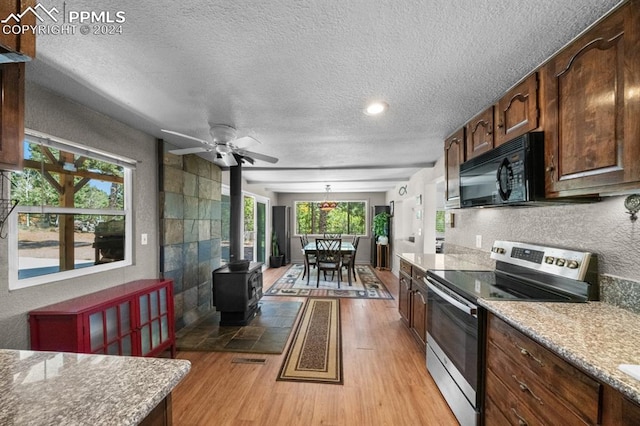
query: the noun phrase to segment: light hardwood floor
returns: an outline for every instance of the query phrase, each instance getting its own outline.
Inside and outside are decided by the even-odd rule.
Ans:
[[[398,280],[390,271],[376,271],[395,299],[389,300],[341,299],[341,314],[343,353],[344,385],[284,382],[276,380],[284,355],[245,354],[213,352],[179,352],[177,358],[190,360],[192,364],[191,372],[175,389],[172,397],[174,425],[439,425],[456,425],[456,421],[426,369],[424,356],[405,325],[401,322],[397,307]],[[285,267],[266,270],[263,277],[265,290],[285,272]],[[231,363],[237,357],[267,359],[264,364]]]

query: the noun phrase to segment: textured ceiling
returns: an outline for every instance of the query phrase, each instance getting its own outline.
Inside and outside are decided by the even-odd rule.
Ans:
[[[424,167],[429,167],[442,156],[442,140],[618,3],[613,0],[556,1],[452,0],[408,1],[386,0],[274,0],[265,2],[192,0],[187,2],[162,0],[116,1],[66,0],[65,10],[125,12],[122,35],[40,35],[37,40],[37,59],[28,65],[27,79],[181,147],[193,147],[196,143],[160,132],[161,127],[209,140],[208,123],[235,125],[240,136],[249,135],[262,142],[250,150],[280,158],[278,164],[259,162],[243,167],[246,180],[275,192],[323,192],[328,182],[334,191],[386,191]],[[367,101],[381,99],[391,106],[384,116],[370,117],[361,113]],[[55,1],[40,2],[52,6]]]

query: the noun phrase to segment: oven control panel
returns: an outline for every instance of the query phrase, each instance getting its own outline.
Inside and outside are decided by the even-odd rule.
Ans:
[[[559,248],[547,247],[518,242],[504,241],[495,241],[491,251],[491,258],[500,261],[576,280],[584,280],[592,254],[588,252],[584,252]]]

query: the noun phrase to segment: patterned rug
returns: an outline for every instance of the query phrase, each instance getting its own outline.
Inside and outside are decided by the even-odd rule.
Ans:
[[[286,381],[296,381],[337,384],[343,384],[340,314],[340,300],[335,298],[313,298],[308,300],[292,341],[286,355],[277,380]]]
[[[303,303],[297,302],[272,300],[268,301],[262,300],[257,314],[247,326],[219,326],[220,313],[215,310],[194,324],[188,326],[176,332],[176,346],[179,351],[201,351],[279,354],[283,352]]]
[[[327,281],[321,276],[319,288],[316,287],[317,269],[312,267],[308,286],[306,275],[303,280],[304,264],[293,264],[284,274],[281,278],[277,281],[265,292],[265,296],[296,296],[319,297],[355,298],[378,299],[394,299],[375,273],[371,265],[356,265],[356,279],[352,279],[352,286],[348,285],[346,272],[343,271],[343,278],[340,285],[340,289],[337,288],[337,276],[331,281],[331,273],[327,273]]]

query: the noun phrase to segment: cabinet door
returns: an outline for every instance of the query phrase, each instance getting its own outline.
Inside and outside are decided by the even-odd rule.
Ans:
[[[25,82],[24,77],[25,71],[25,67],[24,63],[8,63],[0,65],[0,169],[5,170],[20,170],[22,166],[23,154],[24,126],[24,96]]]
[[[640,33],[640,1],[635,0],[628,3],[567,47],[544,66],[545,118],[545,144],[547,172],[546,188],[548,196],[577,195],[608,192],[636,187],[640,177],[640,99],[637,92],[640,85]]]
[[[166,286],[161,288],[139,296],[138,300],[139,306],[140,351],[140,355],[147,356],[156,351],[171,339],[171,331],[169,317],[169,305],[168,290]]]
[[[445,201],[446,207],[455,208],[459,207],[460,200],[459,173],[460,164],[465,161],[465,128],[461,128],[445,140],[444,154],[445,166]]]
[[[31,31],[26,31],[20,34],[15,34],[11,31],[0,31],[0,52],[5,51],[16,52],[34,58],[35,56],[35,34]],[[0,4],[0,15],[1,19],[7,18],[12,14],[20,14],[30,7],[35,8],[35,0],[3,0]],[[14,24],[33,26],[37,25],[35,13],[26,13],[20,17],[20,22],[9,20],[5,25],[16,25]]]
[[[494,107],[492,106],[487,109],[472,119],[466,126],[466,161],[490,150],[494,147]]]
[[[640,405],[630,400],[623,394],[607,385],[605,385],[603,391],[602,425],[609,426],[631,426],[640,424]]]
[[[538,119],[539,115],[538,104],[538,84],[537,73],[534,73],[525,80],[505,94],[498,102],[496,106],[495,117],[495,147],[518,136],[534,130],[538,127]]]
[[[132,315],[131,301],[125,301],[119,304],[111,306],[94,312],[88,315],[88,327],[89,331],[88,340],[88,347],[80,351],[97,354],[122,355],[133,355],[132,343],[133,339]]]
[[[399,283],[398,304],[399,312],[403,321],[408,324],[410,323],[410,307],[411,301],[410,297],[411,285],[411,278],[403,273],[400,273],[399,278]]]
[[[426,346],[427,322],[427,297],[426,290],[422,289],[420,285],[413,283],[414,289],[411,293],[411,328],[421,344]]]

